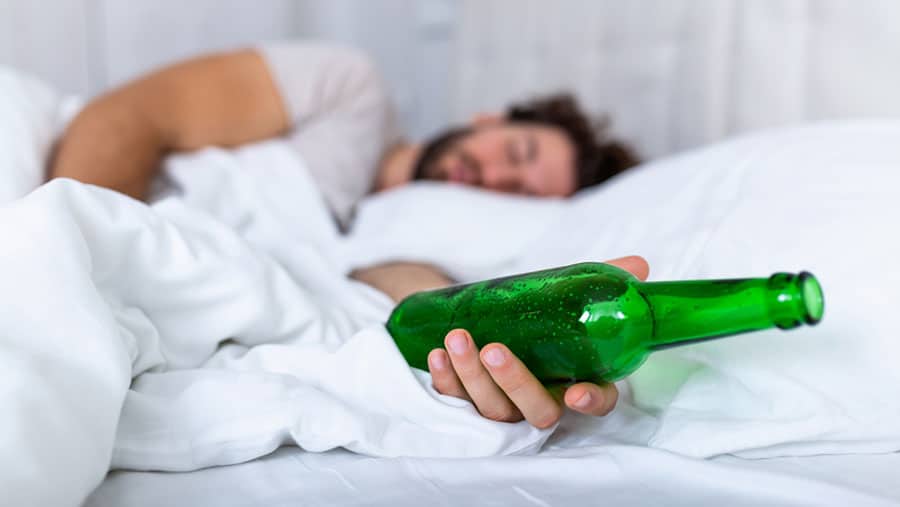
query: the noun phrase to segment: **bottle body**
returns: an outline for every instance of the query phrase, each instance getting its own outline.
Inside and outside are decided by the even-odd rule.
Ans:
[[[466,328],[480,347],[492,342],[503,342],[542,382],[611,381],[621,378],[637,369],[653,350],[698,340],[776,326],[792,327],[804,309],[796,297],[787,308],[781,285],[772,286],[772,279],[796,276],[781,274],[769,278],[680,282],[644,283],[618,267],[597,263],[583,263],[570,266],[413,294],[398,305],[386,325],[409,365],[427,370],[427,355],[432,349],[442,347],[445,335],[452,329]]]

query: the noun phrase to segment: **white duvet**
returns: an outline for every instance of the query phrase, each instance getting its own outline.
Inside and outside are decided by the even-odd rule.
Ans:
[[[479,417],[468,403],[435,394],[426,375],[407,368],[381,326],[391,306],[384,296],[343,278],[348,267],[399,257],[432,260],[462,280],[638,252],[650,258],[654,279],[762,275],[779,270],[809,269],[819,275],[827,294],[826,320],[818,327],[786,333],[774,331],[659,353],[622,387],[631,392],[611,418],[593,420],[581,429],[585,442],[649,445],[700,458],[728,453],[754,457],[831,453],[886,452],[900,449],[896,329],[900,274],[892,262],[900,251],[893,228],[900,157],[900,123],[887,121],[800,128],[747,138],[655,163],[567,202],[512,198],[436,185],[420,185],[373,198],[360,209],[357,225],[348,238],[338,237],[303,167],[288,149],[276,141],[231,152],[211,150],[172,159],[159,198],[151,208],[109,191],[63,180],[37,188],[45,154],[64,117],[58,98],[38,84],[0,70],[0,196],[10,203],[0,209],[0,362],[6,381],[0,393],[4,414],[0,421],[0,491],[11,492],[12,505],[76,505],[99,483],[108,468],[186,470],[250,460],[289,442],[314,452],[341,446],[368,455],[458,457],[535,452],[549,435],[523,424],[496,424]]]
[[[161,198],[151,207],[110,191],[65,180],[52,182],[0,208],[0,277],[5,283],[0,295],[0,363],[5,381],[0,396],[5,415],[0,420],[0,488],[11,505],[78,505],[111,468],[189,470],[250,460],[289,442],[315,452],[340,446],[365,454],[462,457],[534,451],[550,433],[522,424],[501,424],[482,418],[468,403],[436,394],[426,376],[407,367],[381,324],[392,306],[383,295],[345,278],[343,267],[331,255],[337,235],[302,165],[281,145],[263,145],[232,156],[213,152],[182,160],[188,168],[178,186],[200,176],[208,183],[182,197]],[[54,107],[44,107],[26,115],[33,124],[7,122],[5,132],[46,136],[55,126]],[[27,191],[25,183],[39,180],[42,157],[32,157],[26,170],[8,174],[6,196]],[[268,173],[256,185],[228,179],[230,169],[238,179],[248,160]],[[30,89],[3,82],[23,99]],[[6,159],[0,167],[20,169],[19,160]],[[9,151],[14,154],[21,144],[10,135]]]

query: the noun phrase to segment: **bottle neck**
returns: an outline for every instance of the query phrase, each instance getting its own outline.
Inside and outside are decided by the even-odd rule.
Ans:
[[[799,274],[777,273],[768,278],[761,278],[672,282],[646,282],[638,285],[638,289],[649,305],[654,319],[654,329],[646,344],[649,349],[654,350],[750,331],[772,328],[790,329],[805,323],[812,325],[821,320],[824,304],[819,284],[811,274],[803,272]]]

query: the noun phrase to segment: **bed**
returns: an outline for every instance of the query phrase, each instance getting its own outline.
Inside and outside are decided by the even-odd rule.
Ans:
[[[165,188],[152,208],[69,181],[37,188],[42,160],[65,113],[65,104],[38,85],[0,74],[4,88],[4,172],[2,221],[8,244],[18,237],[39,259],[43,242],[22,218],[67,217],[94,257],[165,236],[199,247],[218,238],[203,266],[223,264],[212,274],[239,275],[255,262],[265,275],[241,282],[266,289],[305,281],[315,286],[332,270],[401,258],[434,261],[461,281],[637,252],[650,259],[653,279],[725,277],[809,268],[824,284],[828,308],[822,325],[788,335],[775,331],[658,353],[622,385],[623,400],[612,416],[600,419],[568,415],[555,431],[537,432],[526,425],[485,422],[467,404],[434,394],[424,374],[403,369],[387,346],[379,320],[389,308],[383,297],[336,280],[320,286],[320,303],[350,290],[365,312],[366,328],[340,321],[316,342],[284,337],[275,348],[261,341],[220,344],[212,357],[184,362],[191,368],[157,368],[145,356],[140,376],[105,399],[82,377],[74,383],[84,404],[57,412],[10,412],[11,429],[39,434],[43,459],[31,461],[29,442],[8,431],[5,480],[18,474],[29,480],[8,485],[14,498],[76,494],[108,467],[102,452],[80,456],[108,444],[113,470],[85,505],[310,505],[457,504],[592,505],[602,503],[712,505],[888,505],[900,502],[900,490],[893,477],[900,460],[900,414],[896,302],[900,275],[894,264],[900,245],[891,231],[898,213],[894,190],[900,182],[900,122],[873,120],[801,126],[746,136],[653,162],[567,201],[498,196],[470,189],[423,183],[372,197],[363,204],[351,234],[342,238],[326,226],[327,213],[307,208],[315,199],[294,199],[301,207],[267,205],[303,168],[277,141],[231,151],[209,150],[170,159]],[[159,295],[147,294],[143,317],[116,307],[119,328],[138,334],[154,326],[159,337],[183,334],[185,318],[178,308],[157,309]],[[170,251],[130,253],[117,287],[140,293],[138,280],[153,284],[170,266],[157,262]],[[207,315],[192,322],[198,334],[214,336],[232,316],[192,302]],[[4,327],[31,311],[26,294],[3,293]],[[3,276],[24,281],[16,266],[35,267],[14,250],[0,248]],[[73,379],[45,371],[41,381],[71,390]],[[329,246],[327,260],[295,246],[307,243]],[[5,392],[13,408],[31,392],[25,387]],[[286,249],[284,231],[301,222],[304,227]],[[374,376],[345,375],[333,367],[350,365]],[[59,361],[92,360],[89,354],[61,354]],[[36,340],[23,340],[6,351],[26,350]],[[252,336],[263,340],[273,328],[262,325]],[[118,420],[98,420],[100,411],[115,411]],[[322,391],[339,398],[340,406],[321,400]],[[341,338],[348,333],[367,333],[367,340]],[[264,307],[253,318],[262,323],[270,315]],[[255,179],[261,170],[284,178]],[[36,488],[52,476],[57,488]],[[121,417],[114,400],[126,396]],[[180,302],[177,290],[162,299]],[[478,248],[453,249],[462,242]]]

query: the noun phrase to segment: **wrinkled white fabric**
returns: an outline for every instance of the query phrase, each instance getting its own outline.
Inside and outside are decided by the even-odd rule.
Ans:
[[[110,468],[189,470],[246,461],[291,443],[316,452],[341,447],[369,455],[455,457],[535,452],[551,432],[522,423],[498,423],[481,417],[470,403],[435,393],[426,374],[409,369],[382,325],[393,305],[384,295],[346,278],[341,260],[329,255],[338,234],[307,172],[286,146],[275,142],[241,150],[234,157],[215,150],[180,158],[191,169],[181,174],[174,160],[169,183],[151,207],[114,192],[68,180],[55,180],[0,208],[0,360],[5,385],[0,390],[0,490],[9,505],[79,505]],[[25,114],[0,123],[0,139],[17,134],[33,142],[13,144],[0,161],[2,195],[17,197],[28,183],[39,183],[52,134],[61,125],[51,113],[36,119],[32,131],[15,132],[32,116]],[[229,187],[228,171],[254,170],[290,172],[291,183],[273,176],[274,184]],[[196,192],[179,192],[196,175],[215,180]],[[3,101],[3,107],[15,110],[27,102],[28,87],[14,102]],[[43,112],[55,109],[49,99]]]
[[[323,453],[306,453],[286,447],[268,456],[238,466],[212,468],[190,473],[117,472],[109,477],[92,495],[84,507],[192,507],[202,505],[222,507],[309,505],[418,507],[424,504],[446,506],[474,505],[595,507],[599,505],[626,505],[630,507],[765,506],[794,507],[827,506],[894,507],[900,503],[900,489],[896,477],[900,454],[830,455],[747,460],[728,456],[700,460],[644,446],[630,446],[612,442],[575,442],[569,448],[545,448],[536,456],[482,458],[465,460],[433,459],[383,459],[362,457],[340,450]]]
[[[83,498],[110,467],[165,470],[188,470],[249,460],[290,442],[316,452],[340,446],[362,453],[385,456],[407,455],[456,457],[532,451],[548,435],[525,424],[499,424],[480,417],[469,404],[434,393],[426,376],[411,373],[381,324],[390,305],[382,296],[346,280],[310,252],[297,252],[296,263],[307,268],[302,274],[291,273],[247,244],[226,227],[169,199],[151,208],[113,192],[61,179],[0,210],[0,275],[8,288],[0,296],[3,368],[8,382],[3,394],[2,464],[4,491],[15,491],[15,505],[58,505],[63,498]],[[49,490],[42,486],[45,476],[63,476],[60,486]],[[329,282],[331,291],[309,291]]]

